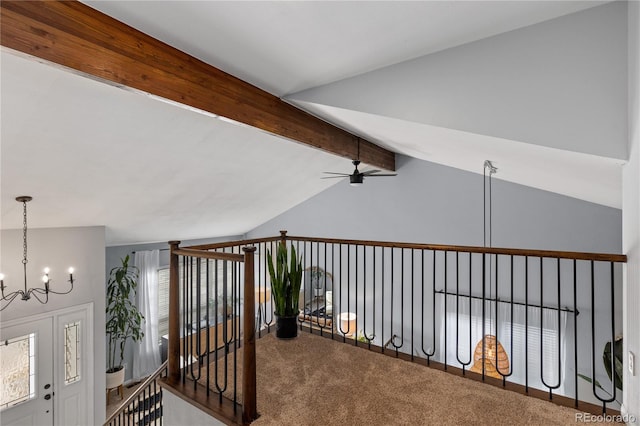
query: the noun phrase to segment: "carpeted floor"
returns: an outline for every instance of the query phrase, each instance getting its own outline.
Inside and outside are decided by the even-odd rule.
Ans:
[[[349,425],[458,425],[462,424],[489,425],[575,425],[578,411],[446,373],[306,333],[300,333],[295,340],[280,340],[269,334],[257,342],[257,395],[259,418],[253,423],[257,426],[272,425]]]

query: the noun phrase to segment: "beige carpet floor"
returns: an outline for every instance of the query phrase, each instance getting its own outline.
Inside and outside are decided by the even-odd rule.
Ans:
[[[575,425],[578,411],[433,369],[302,332],[294,340],[280,340],[269,334],[257,342],[257,395],[259,418],[253,423],[257,426],[272,425],[338,425],[342,426],[373,425]]]

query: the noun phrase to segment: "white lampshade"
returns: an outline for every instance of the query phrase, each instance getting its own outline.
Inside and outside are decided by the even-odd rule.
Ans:
[[[345,337],[353,337],[356,333],[356,323],[357,317],[355,313],[349,312],[344,312],[339,314],[338,318],[342,328],[338,331],[344,332]]]

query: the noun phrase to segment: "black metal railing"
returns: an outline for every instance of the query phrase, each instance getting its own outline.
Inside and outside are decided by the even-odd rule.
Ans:
[[[167,364],[165,361],[162,366],[140,384],[134,393],[124,400],[118,409],[105,422],[105,426],[148,426],[146,425],[162,426],[163,405],[162,392],[159,380],[167,375]]]
[[[505,387],[508,383],[522,386],[524,393],[546,392],[548,397],[578,407],[583,401],[601,404],[603,412],[621,398],[615,376],[609,381],[601,356],[606,343],[615,341],[622,328],[621,308],[622,267],[626,256],[616,255],[401,243],[291,237],[282,234],[283,240],[302,255],[305,274],[301,299],[299,323],[310,331],[383,352],[389,349],[411,360],[440,363],[443,369],[460,368],[463,375],[477,375],[483,381],[496,377]],[[268,330],[272,318],[265,313],[264,322]],[[588,394],[582,391],[581,381],[592,389]],[[613,356],[610,371],[616,371]]]
[[[223,247],[212,250],[200,250],[196,248],[179,248],[176,241],[171,246],[171,260],[169,332],[169,379],[166,384],[177,390],[177,384],[190,388],[190,395],[198,395],[205,405],[229,420],[252,421],[255,417],[255,336],[246,330],[254,330],[254,307],[253,298],[254,278],[253,247]],[[211,396],[217,398],[217,405],[211,406]],[[248,372],[243,379],[240,372]]]
[[[622,328],[621,308],[622,266],[627,257],[620,255],[350,240],[287,236],[283,230],[277,237],[195,246],[188,249],[213,253],[239,253],[247,244],[255,247],[255,285],[251,291],[251,306],[255,302],[257,315],[251,313],[251,323],[260,334],[270,333],[275,324],[267,265],[268,254],[276,252],[277,244],[294,245],[302,259],[304,271],[299,320],[301,329],[376,351],[432,366],[588,411],[610,410],[621,399],[616,379],[609,380],[601,358],[606,342],[613,342]],[[195,270],[181,275],[195,277],[202,273]],[[194,381],[202,380],[195,371],[189,373]],[[246,289],[243,295],[245,307],[249,299]],[[236,347],[224,354],[238,353]],[[234,312],[247,312],[235,307]],[[226,339],[226,347],[234,342]],[[616,369],[612,359],[611,372]]]

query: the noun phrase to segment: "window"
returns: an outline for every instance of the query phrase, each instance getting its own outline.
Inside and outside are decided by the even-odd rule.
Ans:
[[[30,334],[7,340],[0,344],[0,368],[3,373],[0,383],[0,411],[31,399],[35,398],[35,333]]]
[[[76,321],[71,323],[65,324],[64,329],[64,352],[65,374],[64,384],[67,385],[74,383],[80,380],[80,321]]]
[[[211,323],[215,321],[214,315],[223,315],[226,308],[227,316],[232,315],[234,278],[238,274],[234,270],[232,262],[226,261],[222,261],[208,260],[209,264],[209,296],[210,318]],[[159,287],[158,308],[158,335],[161,337],[168,334],[169,312],[169,282],[170,272],[168,267],[158,269],[158,283]],[[194,304],[190,317],[193,323],[197,323],[206,319],[207,297],[207,291],[206,284],[207,272],[203,262],[201,268],[201,279],[200,298],[201,318],[196,318],[197,312],[196,299],[195,294],[193,298]],[[218,304],[218,309],[215,308],[216,292],[216,274],[218,280],[217,284]],[[182,293],[181,296],[180,306],[182,310]],[[179,270],[182,276],[182,263]],[[223,303],[224,299],[228,303]],[[235,290],[238,291],[238,285]],[[193,269],[195,271],[195,265]]]
[[[507,305],[500,305],[496,330],[495,312],[487,301],[484,334],[496,335],[506,354],[513,372],[508,381],[525,385],[527,381],[529,386],[544,390],[547,389],[542,380],[549,385],[554,386],[560,383],[560,387],[554,392],[563,393],[566,361],[567,321],[566,313],[562,311],[559,321],[557,311],[529,306],[528,326],[525,326],[525,307],[515,305],[512,320]],[[456,334],[456,306],[454,297],[450,296],[447,305],[446,317],[447,321],[447,345],[446,350],[447,364],[462,368],[456,355],[464,362],[469,361],[469,353],[474,350],[483,337],[482,320],[482,302],[478,300],[472,301],[471,319],[469,315],[469,302],[460,303],[458,338]],[[440,349],[444,349],[444,322],[441,322]],[[509,369],[500,367],[502,373],[508,373]],[[458,342],[458,355],[456,351],[456,338]],[[510,330],[513,322],[513,336]],[[468,368],[473,364],[473,352],[472,361]],[[468,347],[471,339],[471,348]],[[441,357],[445,354],[441,352]]]

